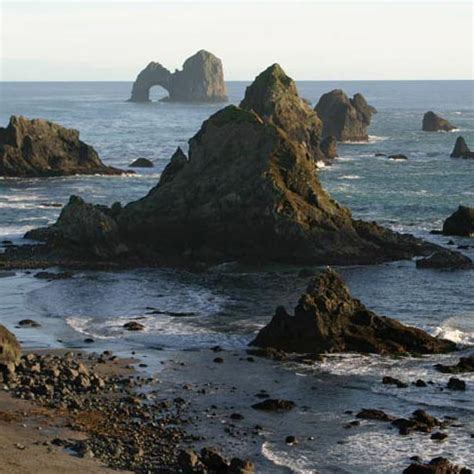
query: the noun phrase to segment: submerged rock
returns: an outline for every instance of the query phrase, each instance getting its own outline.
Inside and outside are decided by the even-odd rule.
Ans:
[[[267,123],[271,124],[283,130],[291,141],[302,145],[307,149],[310,156],[317,160],[325,157],[320,148],[322,129],[322,122],[315,112],[299,95],[295,83],[283,70],[280,65],[274,64],[256,77],[253,83],[247,87],[244,98],[240,104],[240,108],[254,112]]]
[[[107,166],[101,161],[96,151],[90,146],[80,140],[78,130],[68,129],[54,123],[41,119],[30,120],[21,116],[12,116],[8,126],[0,129],[0,176],[11,177],[37,177],[60,176],[80,174],[94,174],[117,175],[125,173],[121,170]]]
[[[436,364],[435,367],[437,370],[443,373],[447,373],[454,374],[468,372],[474,372],[474,353],[473,353],[466,357],[461,357],[458,364],[450,366],[441,364]]]
[[[388,158],[392,160],[408,160],[408,157],[406,155],[402,154],[393,154],[395,155],[390,155]]]
[[[270,323],[260,331],[251,345],[276,348],[287,352],[308,353],[339,352],[354,352],[388,354],[415,354],[442,353],[454,350],[456,346],[453,342],[436,338],[417,328],[406,326],[396,320],[386,317],[381,317],[369,310],[358,300],[352,297],[340,276],[333,270],[328,268],[324,273],[311,281],[295,309],[295,316],[289,316],[283,307],[279,307]]]
[[[422,125],[422,130],[424,131],[431,132],[444,131],[448,132],[453,130],[457,128],[447,120],[439,116],[431,111],[429,111],[424,114]]]
[[[151,161],[145,158],[138,158],[129,165],[129,167],[136,167],[149,168],[154,167],[154,163]]]
[[[21,348],[14,334],[9,331],[6,327],[0,324],[0,366],[9,364],[10,363],[16,363],[19,361],[21,353]]]
[[[426,268],[435,269],[470,269],[474,266],[472,260],[468,257],[459,252],[452,252],[436,251],[431,256],[417,260],[416,263],[416,267],[426,269]]]
[[[344,91],[337,89],[323,95],[319,100],[315,108],[316,111],[323,122],[323,139],[329,136],[333,136],[340,141],[368,141],[368,134],[367,129],[370,124],[372,116],[377,110],[368,104],[363,95],[359,93],[354,95],[351,100]]]
[[[288,400],[274,399],[267,399],[263,401],[252,405],[252,409],[253,408],[257,410],[279,412],[283,412],[292,410],[296,405],[293,401]]]
[[[223,102],[228,101],[221,60],[211,53],[204,50],[200,50],[184,62],[182,70],[176,70],[173,74],[159,63],[153,62],[149,63],[147,67],[139,73],[133,87],[130,102],[148,102],[150,88],[158,84],[169,92],[169,96],[166,100],[174,102],[208,103]]]
[[[445,221],[443,225],[442,233],[445,235],[454,235],[470,237],[474,236],[474,208],[465,206],[459,206],[457,210],[449,217]]]
[[[450,156],[453,158],[474,158],[474,152],[471,151],[467,145],[464,138],[460,135],[456,140],[454,148]]]

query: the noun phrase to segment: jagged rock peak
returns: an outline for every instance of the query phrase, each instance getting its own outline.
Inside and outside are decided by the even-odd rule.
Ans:
[[[454,148],[450,156],[453,158],[474,158],[474,152],[471,151],[468,146],[465,140],[462,136],[459,136],[456,140]]]
[[[341,89],[336,89],[321,96],[315,109],[323,123],[323,130],[322,134],[323,138],[330,136],[335,136],[338,141],[368,141],[368,136],[367,128],[370,124],[372,115],[377,112],[375,108],[369,105],[363,95],[359,93],[355,94],[352,99]]]
[[[305,145],[314,159],[325,159],[319,147],[322,130],[322,123],[318,116],[304,100],[300,98],[295,82],[284,71],[279,64],[273,64],[257,76],[253,83],[246,88],[245,96],[240,105],[242,109],[253,111],[266,121],[282,129],[290,139]]]
[[[295,316],[290,316],[283,307],[278,307],[275,315],[269,324],[260,331],[251,345],[298,353],[353,352],[388,354],[427,353],[440,353],[455,350],[455,344],[446,340],[434,338],[422,330],[404,325],[396,320],[379,316],[369,310],[358,300],[352,297],[342,278],[329,267],[325,272],[310,281],[306,290],[302,295],[295,309]]]
[[[94,148],[81,141],[77,130],[69,129],[43,119],[29,119],[22,116],[12,116],[6,128],[0,128],[0,176],[13,177],[37,177],[58,176],[78,174],[103,174],[110,175],[126,173],[125,171],[106,166],[100,159]]]
[[[211,53],[204,50],[200,50],[184,62],[182,70],[177,70],[173,73],[157,62],[152,62],[143,70],[139,74],[133,86],[130,101],[135,102],[148,102],[151,87],[158,85],[168,91],[169,97],[163,100],[178,102],[205,103],[224,102],[228,100],[226,86],[224,80],[222,61]]]
[[[161,185],[172,181],[175,177],[184,167],[187,163],[188,159],[180,147],[178,147],[172,156],[169,163],[168,163],[160,177],[159,185]]]

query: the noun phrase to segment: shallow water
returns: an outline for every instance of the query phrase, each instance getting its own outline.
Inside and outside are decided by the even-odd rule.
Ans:
[[[204,349],[217,344],[240,354],[258,329],[268,321],[278,303],[292,310],[308,281],[297,277],[298,268],[277,266],[255,269],[225,263],[201,275],[165,269],[112,272],[77,272],[72,279],[50,282],[40,281],[25,272],[0,279],[0,320],[12,329],[19,319],[30,318],[40,321],[43,328],[15,330],[27,345],[84,347],[84,337],[94,337],[94,350],[140,351],[153,371],[167,355],[195,349],[195,371],[184,375],[204,380],[209,375],[198,368]],[[474,431],[474,376],[463,376],[470,386],[464,395],[441,389],[448,377],[434,371],[432,365],[446,356],[424,359],[388,360],[383,357],[333,357],[314,367],[260,363],[248,367],[235,381],[251,390],[256,380],[270,382],[277,377],[281,380],[277,395],[299,400],[298,405],[310,407],[284,419],[292,433],[281,432],[278,418],[268,423],[272,430],[263,446],[258,445],[261,472],[278,471],[275,465],[283,463],[295,472],[380,472],[395,473],[408,464],[408,455],[419,454],[429,458],[440,453],[465,464],[474,464],[469,433]],[[322,93],[339,86],[351,93],[362,92],[379,111],[370,128],[370,143],[339,145],[340,157],[333,166],[320,171],[320,179],[335,198],[352,209],[354,215],[446,244],[450,238],[430,235],[459,204],[474,205],[473,160],[455,160],[448,158],[458,133],[474,148],[474,111],[473,82],[306,82],[298,84],[301,95],[314,104]],[[141,155],[155,161],[156,168],[121,177],[76,177],[26,180],[0,179],[0,239],[18,239],[26,230],[52,222],[71,193],[98,203],[128,202],[144,195],[155,183],[177,145],[186,149],[186,141],[198,130],[201,122],[220,107],[162,103],[134,104],[126,102],[132,85],[127,83],[0,83],[0,123],[6,124],[11,113],[46,118],[81,130],[81,138],[94,146],[107,164],[124,167]],[[340,270],[353,294],[379,314],[391,316],[463,344],[467,353],[474,343],[474,271],[417,271],[413,262],[397,262],[383,265],[346,267]],[[374,423],[367,423],[358,431],[342,431],[343,410],[374,406],[405,415],[422,406],[437,415],[453,414],[463,419],[466,427],[451,429],[448,441],[438,444],[419,434],[406,440]],[[450,133],[421,133],[422,113],[431,109],[452,121],[461,131]],[[411,381],[421,377],[436,383],[428,388],[388,389],[379,383],[383,373]],[[318,436],[318,444],[304,442],[292,447],[285,446],[283,435]],[[137,317],[147,328],[141,333],[125,333],[121,324]],[[245,83],[228,83],[231,100],[237,103],[243,95]],[[404,153],[410,158],[407,162],[395,162],[374,153]],[[473,239],[453,238],[454,244],[474,244]],[[186,314],[151,314],[155,311]],[[465,252],[474,258],[474,248]]]

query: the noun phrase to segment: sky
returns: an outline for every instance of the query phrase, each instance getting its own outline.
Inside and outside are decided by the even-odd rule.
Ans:
[[[298,80],[395,80],[424,79],[473,79],[473,0],[394,1],[384,0],[358,1],[354,0],[258,1],[243,0],[239,1],[222,0],[211,2],[194,1],[124,0],[82,1],[64,0],[48,1],[0,0],[0,81],[131,81],[151,61],[158,61],[171,70],[181,67],[185,59],[200,49],[207,49],[223,60],[226,80],[250,80],[269,65],[277,61],[289,75]]]

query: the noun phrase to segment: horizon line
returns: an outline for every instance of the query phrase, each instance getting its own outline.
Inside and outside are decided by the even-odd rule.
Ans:
[[[428,78],[390,79],[292,79],[297,82],[423,82],[438,81],[451,82],[470,81],[474,81],[474,77],[470,78],[442,79]],[[102,80],[104,79],[96,80],[92,79],[70,80],[6,80],[0,79],[0,83],[134,83],[136,79],[132,80]],[[254,81],[255,77],[250,79],[225,79],[224,82],[249,82]]]

